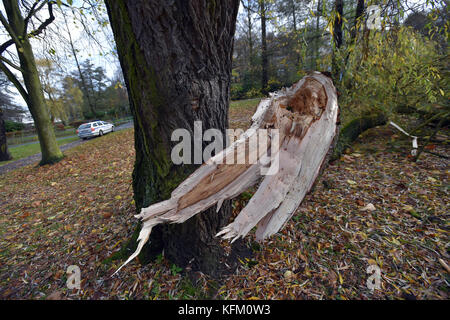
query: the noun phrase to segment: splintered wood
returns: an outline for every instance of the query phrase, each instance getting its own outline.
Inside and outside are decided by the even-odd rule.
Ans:
[[[273,94],[268,98],[261,101],[252,119],[252,126],[232,144],[221,152],[208,160],[176,188],[169,199],[142,209],[141,213],[135,216],[144,222],[138,238],[138,248],[117,271],[137,256],[148,239],[153,227],[161,223],[181,223],[210,207],[217,205],[217,213],[224,200],[231,199],[261,181],[257,190],[247,205],[239,214],[234,221],[222,229],[217,235],[233,241],[248,234],[251,229],[256,226],[256,238],[260,241],[278,232],[292,216],[312,187],[320,172],[337,132],[338,108],[336,90],[330,78],[318,72],[313,72],[289,88]],[[262,131],[268,132],[268,143],[258,143],[258,148],[249,148],[249,142],[257,140]],[[236,157],[246,160],[241,162],[231,161]],[[257,161],[248,161],[251,157]]]

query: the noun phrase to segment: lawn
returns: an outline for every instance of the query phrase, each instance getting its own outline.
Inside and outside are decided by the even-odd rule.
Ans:
[[[39,143],[33,143],[35,144],[31,144],[15,147],[13,147],[8,149],[13,159],[9,161],[3,162],[0,163],[0,166],[16,160],[30,156],[41,152]],[[57,141],[58,145],[62,145],[75,141],[80,139],[77,137],[70,137],[68,138],[62,139]]]
[[[131,235],[136,223],[132,187],[132,174],[134,158],[133,129],[128,129],[91,140],[65,152],[66,158],[52,166],[28,166],[2,175],[0,182],[0,299],[46,299],[49,295],[73,299],[193,299],[198,298],[239,299],[447,299],[449,276],[441,262],[448,262],[449,225],[448,160],[427,154],[417,163],[411,162],[408,156],[410,141],[388,127],[371,129],[339,160],[329,166],[313,192],[307,196],[295,215],[279,233],[259,245],[251,235],[245,239],[255,252],[251,259],[244,259],[236,273],[215,281],[200,273],[192,281],[162,256],[152,263],[142,266],[137,259],[122,269],[118,275],[110,277],[123,261],[109,259]],[[233,104],[230,111],[230,123],[248,122],[258,100]],[[78,265],[81,270],[81,291],[66,289],[66,270],[69,265]],[[372,291],[367,287],[368,265],[377,265],[381,270],[381,289]],[[448,155],[448,145],[434,145],[435,152]],[[243,198],[234,201],[236,210],[242,207]]]
[[[229,117],[229,127],[235,129],[241,129],[246,130],[249,126],[251,117],[254,113],[259,102],[260,102],[261,98],[257,98],[253,99],[249,99],[230,102]]]

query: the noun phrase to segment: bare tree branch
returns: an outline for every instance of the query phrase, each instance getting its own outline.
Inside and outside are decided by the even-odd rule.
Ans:
[[[29,99],[27,91],[25,89],[17,78],[6,65],[2,62],[3,58],[1,62],[0,60],[0,68],[7,77],[13,84],[17,89],[27,104]]]
[[[18,66],[8,59],[0,55],[0,60],[1,60],[15,69],[21,72],[23,72],[23,69],[22,69]]]

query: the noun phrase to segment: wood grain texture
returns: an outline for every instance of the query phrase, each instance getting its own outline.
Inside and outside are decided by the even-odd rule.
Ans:
[[[172,192],[170,199],[152,205],[143,209],[137,217],[143,221],[143,227],[138,239],[140,243],[135,253],[127,260],[125,264],[134,258],[147,240],[153,227],[161,223],[182,223],[199,213],[217,204],[219,209],[223,201],[230,199],[245,191],[249,187],[261,181],[257,190],[247,205],[234,220],[216,235],[234,241],[247,235],[253,227],[257,226],[256,236],[259,241],[278,232],[294,213],[301,203],[304,197],[311,189],[323,165],[337,131],[338,108],[336,90],[330,78],[320,73],[316,72],[307,76],[291,87],[274,94],[270,97],[261,101],[252,119],[252,126],[240,138],[227,148],[209,160],[194,172]],[[248,151],[248,148],[239,148],[262,130],[267,129],[271,132],[279,131],[279,148],[272,150],[269,142],[264,149],[256,152],[259,161],[270,152],[272,157],[278,157],[278,170],[270,175],[263,175],[261,169],[263,165],[261,161],[243,164],[224,164],[223,160],[230,154]]]

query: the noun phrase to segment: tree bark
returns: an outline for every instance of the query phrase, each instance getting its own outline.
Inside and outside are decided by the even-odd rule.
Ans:
[[[0,109],[0,161],[6,161],[11,159],[12,158],[8,151],[8,148],[6,136],[6,130],[4,121],[3,116],[3,111],[4,110]]]
[[[175,143],[170,140],[173,130],[180,128],[187,129],[193,137],[194,121],[201,121],[203,130],[215,127],[224,133],[227,126],[233,40],[239,0],[208,1],[204,0],[179,0],[167,2],[136,0],[107,0],[106,3],[128,92],[135,125],[135,142],[136,156],[133,178],[134,197],[138,213],[142,207],[169,198],[172,190],[198,166],[194,165],[174,165],[170,159],[171,150]],[[164,249],[165,257],[183,268],[191,262],[191,267],[212,275],[217,275],[223,255],[219,242],[214,236],[229,218],[231,214],[231,206],[228,202],[218,214],[212,214],[215,209],[210,209],[180,225],[163,226],[152,233],[150,246],[144,249],[144,255],[139,255],[142,262]]]
[[[63,157],[56,140],[53,126],[45,100],[31,45],[29,39],[26,35],[25,21],[21,14],[17,1],[4,1],[3,2],[11,30],[16,38],[21,37],[20,42],[15,42],[18,54],[22,76],[26,91],[19,90],[26,102],[33,119],[38,136],[42,155],[41,165],[57,162]],[[10,80],[14,76],[9,72],[5,72]]]

